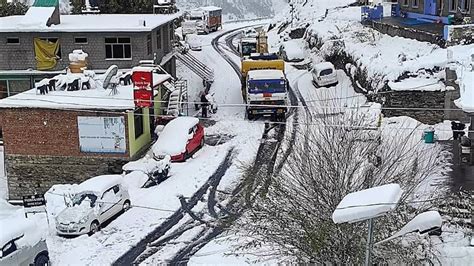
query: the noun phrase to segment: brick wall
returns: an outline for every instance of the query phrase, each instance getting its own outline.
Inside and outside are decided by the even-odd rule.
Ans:
[[[21,108],[19,109],[2,109],[0,116],[0,126],[3,131],[5,154],[5,163],[8,179],[9,199],[18,199],[22,196],[34,193],[45,193],[52,185],[57,184],[79,183],[91,177],[104,174],[121,173],[121,168],[129,159],[127,154],[104,154],[84,153],[80,151],[78,133],[77,116],[118,116],[99,112],[82,112],[59,110],[35,109]],[[128,137],[128,126],[125,127],[127,151],[129,146]]]
[[[118,116],[115,114],[109,114],[98,112],[81,112],[62,110],[56,110],[25,108],[16,108],[12,109],[2,109],[0,116],[0,125],[2,125],[5,149],[5,153],[9,155],[33,155],[56,156],[72,156],[81,157],[94,156],[94,154],[81,152],[79,145],[77,118],[79,116]],[[96,154],[95,156],[108,157],[128,157],[128,154],[118,155]],[[128,128],[126,129],[127,149],[128,151]],[[128,116],[124,116],[126,120]]]
[[[62,59],[58,61],[58,63],[54,70],[61,70],[66,68],[69,64],[68,54],[76,49],[82,49],[89,54],[88,61],[90,69],[107,69],[110,65],[114,64],[122,68],[131,68],[137,65],[140,60],[153,59],[154,53],[156,53],[158,62],[166,52],[170,51],[169,30],[170,24],[166,24],[150,32],[146,32],[130,33],[126,32],[104,33],[92,33],[88,32],[84,33],[79,32],[75,33],[62,32],[46,33],[0,33],[0,70],[19,69],[36,69],[36,65],[33,40],[35,37],[46,38],[59,38]],[[110,60],[105,58],[105,37],[131,37],[132,60]],[[153,52],[148,54],[146,42],[149,34],[152,34]],[[162,32],[162,49],[158,49],[156,33],[160,29]],[[7,37],[18,37],[20,40],[20,44],[6,44]],[[75,44],[75,37],[87,37],[87,44]]]

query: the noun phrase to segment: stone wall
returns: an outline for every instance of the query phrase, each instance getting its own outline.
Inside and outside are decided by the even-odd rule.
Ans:
[[[50,156],[7,155],[5,157],[8,176],[8,183],[9,199],[21,199],[22,196],[38,193],[44,194],[52,185],[59,184],[70,184],[79,183],[94,176],[114,173],[119,174],[122,172],[121,167],[128,161],[123,158],[91,157]]]
[[[411,28],[402,27],[390,24],[377,21],[370,21],[365,24],[384,34],[401,37],[413,39],[420,41],[433,43],[445,48],[446,42],[442,37],[433,33],[429,33],[425,31],[421,31]]]
[[[445,92],[438,91],[434,92],[428,91],[390,91],[392,92],[383,94],[383,113],[385,117],[402,116],[408,116],[426,124],[434,124],[442,122],[444,120]],[[437,110],[415,110],[417,109],[439,109]],[[412,108],[414,110],[406,110]]]
[[[447,42],[448,46],[456,45],[461,44],[470,44],[474,43],[474,24],[470,24],[468,25],[452,25],[448,26],[448,31]]]

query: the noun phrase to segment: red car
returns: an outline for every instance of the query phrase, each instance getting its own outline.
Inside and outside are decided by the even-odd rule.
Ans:
[[[182,162],[187,160],[191,155],[204,146],[204,127],[199,123],[199,119],[194,117],[177,117],[166,124],[163,130],[160,134],[157,141],[153,146],[153,151],[155,159],[159,160],[163,159],[166,155],[171,155],[171,162]]]

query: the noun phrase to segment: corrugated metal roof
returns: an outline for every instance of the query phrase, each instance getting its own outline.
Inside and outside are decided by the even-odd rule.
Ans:
[[[55,7],[59,5],[59,0],[35,0],[34,4],[32,5],[35,7]]]

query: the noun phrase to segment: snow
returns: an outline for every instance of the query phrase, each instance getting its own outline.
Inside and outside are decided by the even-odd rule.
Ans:
[[[62,211],[56,216],[56,220],[58,223],[65,224],[75,223],[76,224],[80,224],[81,219],[86,218],[87,218],[89,214],[93,209],[91,205],[89,200],[86,199],[81,202],[81,204],[72,206],[66,208]]]
[[[318,71],[318,72],[326,69],[330,69],[334,70],[335,69],[333,64],[329,62],[321,62],[323,63],[319,63],[315,65],[314,66],[313,68]]]
[[[405,235],[412,232],[423,232],[432,229],[437,228],[441,228],[442,224],[442,219],[440,214],[436,211],[428,211],[419,214],[416,216],[405,225],[396,233],[390,237],[375,244],[380,244]]]
[[[305,47],[306,43],[304,39],[293,39],[295,40],[291,40],[284,42],[283,47],[284,50],[286,54],[288,60],[291,61],[303,60],[306,56],[305,55]]]
[[[194,117],[178,117],[168,123],[160,134],[160,135],[157,141],[153,146],[153,151],[155,155],[168,155],[173,156],[178,155],[185,152],[187,143],[189,139],[189,130],[199,123],[199,119]]]
[[[351,223],[365,220],[381,216],[395,209],[402,194],[402,190],[398,184],[388,184],[381,186],[367,189],[346,195],[338,205],[332,216],[334,222],[338,224],[347,222]]]
[[[118,175],[103,175],[101,176],[97,176],[89,179],[81,183],[78,187],[78,191],[82,191],[86,192],[88,191],[97,193],[99,197],[108,189],[109,189],[115,185],[120,184],[121,184],[122,180],[122,176]]]
[[[4,149],[3,145],[0,145],[0,201],[7,198],[7,189],[8,187],[6,174],[5,170],[4,159]],[[1,210],[1,205],[0,208]]]
[[[158,161],[153,158],[149,155],[146,155],[146,156],[136,161],[133,161],[126,164],[122,167],[123,170],[127,172],[138,171],[140,171],[144,173],[150,173],[152,172],[156,169],[163,168],[165,165],[170,163],[170,157],[168,156],[166,157],[162,160]]]
[[[35,27],[39,26],[43,27],[47,27],[47,23],[49,19],[52,15],[55,10],[55,7],[30,7],[24,16],[18,21],[19,25],[16,27],[20,26],[22,28]],[[3,27],[1,26],[0,27],[0,32]],[[2,23],[0,23],[0,25],[2,25]]]
[[[280,70],[252,70],[248,72],[248,79],[250,80],[254,79],[258,80],[273,79],[284,79],[285,77],[284,72]]]
[[[45,14],[47,10],[34,11],[33,16],[10,16],[0,18],[0,32],[87,32],[148,32],[160,26],[170,22],[180,17],[180,13],[168,15],[138,14],[104,14],[82,15],[61,15],[61,23],[57,25],[46,26]],[[41,16],[36,18],[36,15]]]
[[[73,52],[69,54],[69,56],[68,57],[70,62],[72,62],[83,61],[87,59],[88,56],[89,55],[81,50],[73,50]]]
[[[214,6],[204,6],[206,7],[201,7],[198,9],[202,9],[202,10],[210,12],[215,11],[222,10],[222,8]]]
[[[388,85],[392,90],[397,91],[407,91],[411,90],[422,91],[444,91],[447,89],[443,82],[435,78],[409,78],[403,80],[399,82],[389,82]]]
[[[458,71],[461,75],[460,76],[460,82],[461,80],[460,87],[461,97],[457,100],[455,102],[456,105],[460,108],[467,112],[473,113],[474,111],[474,71],[470,71],[466,68],[462,68],[462,70]]]
[[[36,89],[32,89],[0,100],[0,107],[7,108],[19,108],[23,107],[32,108],[46,108],[69,109],[95,109],[118,110],[133,110],[135,107],[132,84],[127,86],[117,86],[118,94],[114,95],[110,95],[110,90],[104,90],[101,85],[95,88],[96,89],[73,91],[50,91],[44,95],[39,95]]]

